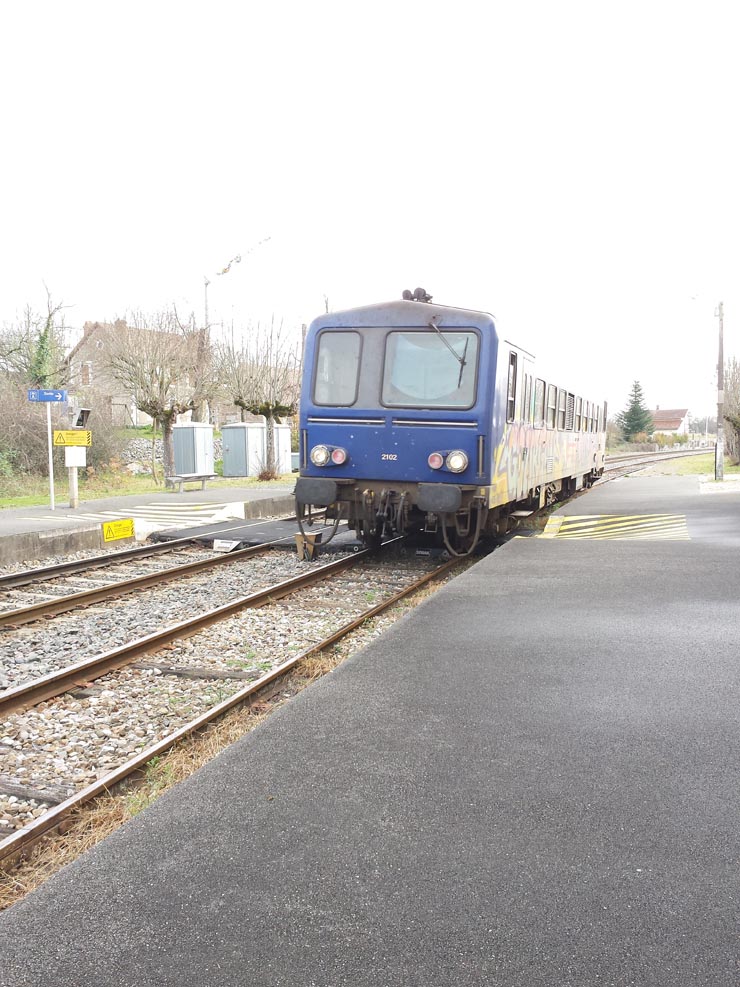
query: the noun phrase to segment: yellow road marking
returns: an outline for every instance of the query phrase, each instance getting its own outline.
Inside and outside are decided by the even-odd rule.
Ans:
[[[555,515],[550,517],[541,538],[616,540],[634,540],[638,539],[667,540],[690,540],[685,515],[656,514],[654,515],[615,515],[573,516]]]

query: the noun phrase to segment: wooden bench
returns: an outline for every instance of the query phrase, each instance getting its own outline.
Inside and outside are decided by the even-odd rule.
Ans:
[[[201,482],[201,490],[206,490],[206,480],[217,478],[217,474],[179,474],[181,475],[165,476],[166,486],[174,488],[177,484],[177,492],[182,493],[184,483],[197,482]]]

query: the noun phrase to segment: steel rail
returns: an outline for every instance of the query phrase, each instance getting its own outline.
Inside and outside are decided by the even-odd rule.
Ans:
[[[0,627],[16,627],[46,617],[59,614],[79,607],[91,605],[113,597],[124,596],[131,592],[176,579],[183,575],[191,575],[207,569],[236,562],[255,555],[263,554],[270,549],[283,543],[294,536],[286,536],[281,539],[222,555],[202,559],[124,580],[102,587],[86,590],[8,611],[0,611]]]
[[[26,826],[0,841],[0,862],[8,863],[22,858],[37,843],[47,835],[58,828],[73,811],[102,793],[109,791],[126,778],[140,770],[152,759],[164,755],[179,742],[207,725],[235,707],[254,697],[267,686],[289,673],[303,660],[326,649],[350,633],[365,622],[460,564],[460,559],[451,559],[385,600],[364,611],[356,618],[348,622],[319,643],[292,657],[223,701],[65,800]],[[367,553],[355,554],[354,559]]]
[[[626,462],[641,462],[660,461],[666,459],[682,458],[700,455],[705,455],[714,450],[705,448],[703,449],[695,449],[670,452],[639,452],[630,454],[609,456],[605,457],[606,464],[618,464]]]
[[[246,522],[258,523],[273,520],[286,521],[295,520],[295,514],[286,517],[271,519],[237,519],[231,528],[209,529],[209,525],[204,525],[202,531],[198,529],[197,534],[168,541],[130,548],[111,553],[60,563],[54,565],[0,575],[0,589],[10,589],[55,578],[61,575],[68,575],[93,569],[116,565],[128,561],[165,553],[174,549],[191,546],[199,539],[213,535],[225,535],[229,530],[243,528]]]
[[[254,592],[184,621],[179,622],[101,654],[11,688],[0,694],[0,716],[35,705],[71,689],[85,684],[111,671],[131,663],[146,654],[166,646],[177,640],[188,637],[245,609],[257,607],[268,601],[280,598],[302,587],[319,581],[329,575],[351,567],[373,553],[367,549]]]

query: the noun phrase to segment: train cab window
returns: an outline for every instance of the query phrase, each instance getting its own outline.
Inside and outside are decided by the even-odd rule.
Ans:
[[[538,378],[535,379],[534,412],[534,424],[535,428],[543,428],[545,423],[545,401],[546,385],[544,380]]]
[[[582,398],[577,397],[575,403],[574,431],[581,431],[581,418],[582,402]]]
[[[361,335],[353,331],[324,331],[319,336],[314,384],[314,401],[317,405],[336,406],[352,406],[356,401],[361,348]]]
[[[566,421],[566,393],[563,389],[559,389],[558,394],[557,426],[559,430],[564,430]]]
[[[552,384],[548,386],[547,397],[547,427],[551,429],[555,429],[557,406],[557,390],[556,386]]]
[[[516,395],[517,385],[517,354],[511,351],[509,355],[508,379],[507,402],[507,422],[513,422],[515,418]]]
[[[454,330],[432,331],[390,331],[386,339],[382,386],[382,404],[394,407],[470,408],[475,404],[478,351],[478,334],[472,331]]]

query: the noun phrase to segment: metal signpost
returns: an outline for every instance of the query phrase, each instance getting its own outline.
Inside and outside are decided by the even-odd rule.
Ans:
[[[55,447],[64,447],[65,455],[65,465],[68,469],[70,509],[79,507],[78,469],[86,467],[86,447],[91,447],[91,430],[74,429],[72,430],[54,430],[53,435],[53,442]]]
[[[67,402],[67,391],[54,389],[28,389],[28,400],[32,402],[40,402],[46,404],[48,447],[48,458],[50,493],[50,510],[55,510],[53,470],[53,449],[51,415],[51,403]]]

